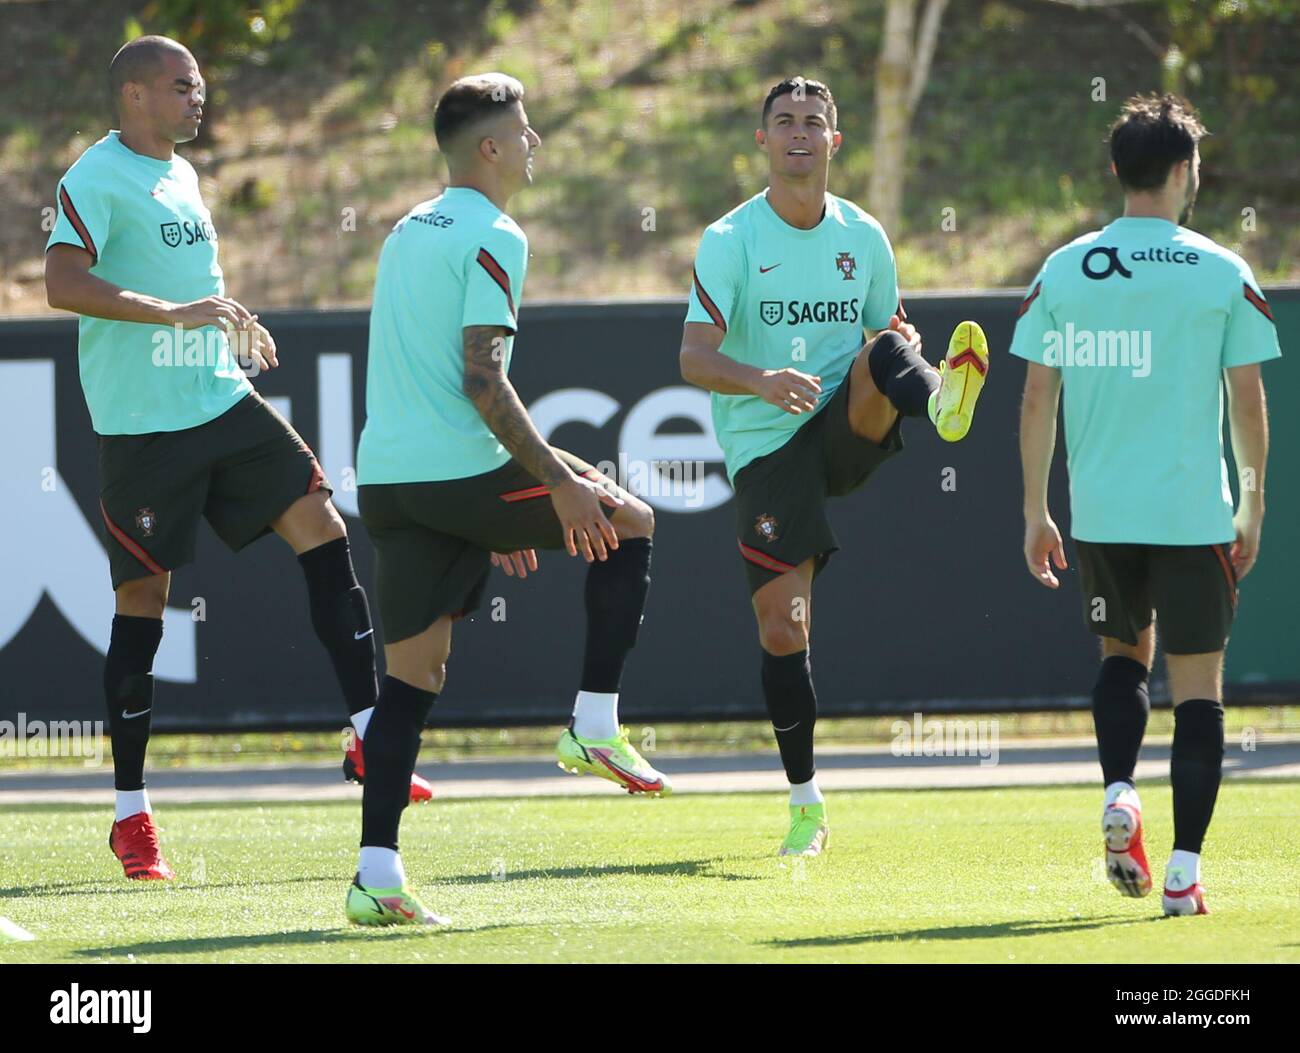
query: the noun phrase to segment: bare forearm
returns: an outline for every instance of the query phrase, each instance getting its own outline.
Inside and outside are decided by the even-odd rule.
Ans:
[[[1021,408],[1020,431],[1020,447],[1024,488],[1024,513],[1026,518],[1046,515],[1048,511],[1047,497],[1050,469],[1054,453],[1056,433],[1057,401],[1026,392]]]
[[[696,348],[683,350],[680,357],[680,363],[683,379],[694,385],[715,393],[731,395],[756,395],[757,382],[764,376],[762,370],[739,362],[715,350]]]
[[[466,327],[464,331],[464,366],[463,391],[473,403],[482,418],[513,458],[538,479],[549,486],[555,486],[574,477],[538,432],[505,372],[503,364],[507,331],[499,326]]]
[[[1229,419],[1233,454],[1237,465],[1240,488],[1240,507],[1260,512],[1264,510],[1265,474],[1269,443],[1266,404],[1263,390],[1260,386],[1257,398],[1235,398],[1230,400]]]
[[[569,478],[570,472],[539,433],[509,380],[504,379],[473,382],[467,376],[466,391],[481,416],[513,458],[538,479],[549,486],[557,485]]]
[[[47,282],[47,298],[50,306],[87,316],[119,321],[170,325],[172,313],[178,305],[168,301],[122,288],[88,273],[81,273],[74,276],[63,276],[55,283]]]

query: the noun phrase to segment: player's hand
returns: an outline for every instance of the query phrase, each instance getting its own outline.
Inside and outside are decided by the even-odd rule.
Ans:
[[[1242,509],[1234,516],[1233,523],[1235,538],[1230,555],[1234,571],[1238,581],[1244,578],[1252,568],[1258,556],[1262,526],[1263,515],[1246,509]]]
[[[892,315],[887,329],[898,332],[919,354],[922,348],[922,338],[914,325],[902,319],[897,315]]]
[[[259,353],[270,368],[278,368],[277,348],[274,340],[268,330],[258,320],[258,316],[254,314],[252,330],[254,350]]]
[[[1056,525],[1048,514],[1041,518],[1027,519],[1024,544],[1024,555],[1029,572],[1040,584],[1053,589],[1058,588],[1060,583],[1052,570],[1052,562],[1060,571],[1068,567],[1061,536]]]
[[[573,475],[570,479],[553,488],[549,494],[561,524],[566,549],[572,557],[581,553],[587,562],[608,559],[608,550],[618,549],[618,538],[613,526],[600,508],[601,502],[613,508],[622,506],[625,502],[590,480]]]
[[[507,576],[527,577],[528,571],[537,572],[538,568],[537,556],[534,548],[507,553],[491,553],[491,564],[501,568]]]
[[[254,316],[238,301],[222,296],[210,296],[199,300],[177,305],[168,312],[171,325],[179,324],[186,330],[212,325],[225,329],[230,328],[240,329],[251,327],[255,320]]]
[[[820,378],[791,368],[777,370],[764,370],[755,393],[765,401],[795,415],[815,411],[821,391]]]
[[[233,330],[230,334],[230,344],[232,352],[240,368],[250,377],[259,375],[262,371],[277,368],[278,360],[275,343],[268,330],[257,320],[259,316],[253,315],[251,327]]]

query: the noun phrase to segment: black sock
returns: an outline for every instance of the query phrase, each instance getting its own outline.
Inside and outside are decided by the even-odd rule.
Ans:
[[[1147,724],[1150,706],[1147,681],[1148,671],[1145,665],[1131,658],[1116,655],[1103,660],[1092,694],[1092,708],[1104,786],[1120,781],[1133,783],[1135,767]]]
[[[153,680],[150,671],[163,634],[163,619],[116,614],[113,619],[110,643],[104,670],[104,688],[113,756],[115,789],[120,790],[138,790],[144,788],[144,762],[150,731],[153,700]]]
[[[374,633],[366,595],[357,582],[351,559],[348,538],[342,537],[302,553],[298,558],[306,579],[312,624],[318,637],[328,652],[343,692],[350,715],[374,706],[378,695]]]
[[[586,643],[580,689],[589,692],[618,693],[625,660],[636,641],[650,583],[650,567],[653,544],[650,538],[620,539],[619,549],[610,552],[607,561],[596,561],[589,565],[585,588],[585,605],[587,616]]]
[[[902,416],[927,416],[930,394],[938,388],[940,382],[937,374],[925,359],[896,331],[886,330],[875,339],[867,351],[869,371],[878,390],[886,396]]]
[[[410,798],[410,781],[418,757],[421,731],[438,696],[387,675],[365,736],[365,774],[362,808],[362,847],[382,847],[397,850],[401,815]]]
[[[1174,849],[1199,854],[1213,811],[1221,779],[1224,750],[1224,711],[1222,703],[1207,699],[1189,699],[1176,706],[1174,712],[1175,723],[1171,761],[1174,825]]]
[[[805,783],[814,777],[815,771],[813,737],[817,708],[810,667],[809,652],[804,650],[793,654],[777,657],[763,650],[762,661],[762,682],[767,709],[772,722],[784,768],[789,782],[795,784]]]

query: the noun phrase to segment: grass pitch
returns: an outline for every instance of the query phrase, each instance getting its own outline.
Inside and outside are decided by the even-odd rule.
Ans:
[[[360,804],[169,806],[158,809],[164,847],[181,880],[169,885],[127,882],[107,847],[107,810],[52,805],[8,808],[0,817],[0,913],[37,935],[35,942],[0,944],[0,962],[465,962],[654,961],[1089,962],[1300,961],[1300,929],[1294,895],[1300,849],[1300,783],[1238,780],[1224,785],[1205,851],[1209,917],[1162,919],[1158,889],[1172,836],[1168,785],[1143,786],[1147,842],[1158,890],[1145,900],[1124,899],[1106,882],[1100,865],[1099,790],[1083,787],[982,790],[838,793],[829,798],[830,849],[821,859],[781,863],[774,854],[785,831],[784,795],[683,796],[661,800],[566,798],[439,802],[407,811],[402,836],[407,873],[429,907],[454,919],[452,931],[358,930],[344,923],[343,896],[354,867]]]

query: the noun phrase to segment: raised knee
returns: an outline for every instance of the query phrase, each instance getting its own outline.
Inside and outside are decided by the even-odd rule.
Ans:
[[[132,616],[154,618],[163,617],[169,589],[169,575],[162,574],[136,579],[123,583],[116,591],[116,613]]]
[[[654,510],[646,503],[634,497],[619,510],[618,520],[615,524],[617,537],[629,539],[644,537],[648,538],[653,537],[655,522]]]
[[[332,538],[346,537],[348,532],[345,520],[330,499],[326,497],[323,508],[324,515],[321,521],[321,528],[324,533]]]
[[[806,627],[803,623],[796,621],[790,612],[782,611],[765,611],[759,614],[759,632],[761,647],[770,654],[779,656],[796,653],[807,648],[808,639]]]

